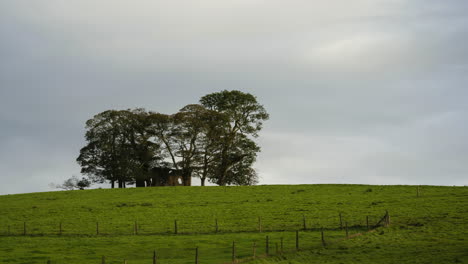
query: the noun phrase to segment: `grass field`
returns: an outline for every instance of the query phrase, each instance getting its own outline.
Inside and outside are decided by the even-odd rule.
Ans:
[[[232,241],[236,241],[236,254],[238,258],[252,256],[252,243],[257,242],[257,256],[265,253],[265,237],[269,235],[270,253],[275,254],[277,244],[283,236],[285,254],[254,261],[263,263],[468,263],[468,187],[448,187],[420,186],[420,197],[416,197],[416,186],[322,185],[287,185],[281,186],[220,187],[177,187],[114,189],[37,193],[0,196],[0,263],[45,263],[50,260],[54,263],[101,263],[101,256],[106,256],[107,263],[122,263],[125,258],[129,264],[150,263],[153,251],[157,251],[159,263],[194,263],[195,247],[199,248],[200,263],[225,263],[231,260]],[[387,228],[379,228],[374,232],[366,233],[366,215],[373,225],[384,215],[387,209],[391,217],[391,225]],[[343,221],[348,223],[350,235],[360,232],[364,235],[347,240],[336,241],[345,236],[344,230],[340,230],[340,212]],[[324,228],[326,240],[332,242],[325,248],[321,246],[320,228]],[[300,230],[300,252],[295,253],[295,230]],[[263,229],[259,233],[259,220]],[[216,234],[216,221],[219,229]]]

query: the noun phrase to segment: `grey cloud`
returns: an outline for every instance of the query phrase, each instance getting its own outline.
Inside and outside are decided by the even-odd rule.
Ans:
[[[264,183],[312,183],[317,182],[386,183],[466,184],[468,157],[467,134],[467,111],[468,55],[465,46],[468,34],[468,19],[464,13],[468,6],[464,1],[393,1],[388,0],[330,1],[280,1],[246,0],[231,2],[209,0],[197,1],[64,1],[55,0],[37,1],[8,0],[0,2],[0,145],[0,165],[3,182],[0,193],[48,190],[47,183],[58,182],[80,171],[74,160],[83,143],[84,122],[102,110],[141,107],[171,114],[186,104],[195,102],[204,94],[225,89],[238,89],[253,93],[272,115],[259,139],[262,147],[257,166]]]

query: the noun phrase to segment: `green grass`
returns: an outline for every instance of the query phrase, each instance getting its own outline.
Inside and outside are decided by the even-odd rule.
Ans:
[[[0,263],[46,263],[49,258],[54,263],[101,263],[100,257],[105,255],[108,263],[121,263],[126,258],[129,264],[151,263],[152,252],[156,249],[161,263],[194,263],[195,247],[199,247],[200,263],[223,263],[231,261],[231,242],[236,241],[236,250],[239,258],[252,256],[252,242],[257,241],[257,255],[265,254],[265,235],[270,237],[270,253],[275,253],[275,245],[283,236],[285,254],[255,261],[262,263],[468,263],[467,221],[468,213],[468,188],[424,186],[420,187],[420,197],[416,197],[416,186],[320,185],[290,185],[286,186],[217,187],[174,187],[115,189],[38,193],[0,196]],[[366,215],[374,225],[384,214],[387,209],[391,217],[391,226],[351,239],[333,243],[323,248],[320,241],[320,228],[324,228],[327,241],[334,241],[344,237],[344,231],[340,230],[339,212],[350,227],[350,234],[366,231]],[[292,252],[295,247],[295,230],[302,229],[304,216],[308,231],[300,231],[300,247],[305,249],[296,254]],[[174,235],[174,220],[177,220],[178,234]],[[134,235],[135,220],[138,225],[138,235]],[[260,216],[263,232],[258,232]],[[99,235],[96,235],[96,222],[99,222]],[[219,233],[214,232],[217,218]],[[25,221],[27,235],[23,236]],[[62,235],[58,234],[62,222]]]

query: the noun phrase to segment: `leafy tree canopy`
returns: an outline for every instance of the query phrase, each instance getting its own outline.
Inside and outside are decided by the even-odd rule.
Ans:
[[[200,100],[200,104],[189,104],[176,113],[171,115],[148,111],[142,108],[123,110],[108,110],[98,114],[86,122],[86,132],[85,137],[87,144],[81,149],[77,162],[82,166],[82,173],[88,175],[93,182],[110,181],[112,188],[117,181],[119,188],[135,182],[138,187],[154,185],[151,180],[151,171],[157,168],[169,168],[180,172],[184,185],[191,185],[191,177],[199,177],[203,186],[206,180],[221,185],[231,184],[238,185],[250,185],[258,182],[257,174],[252,167],[260,148],[254,141],[262,127],[263,123],[269,116],[263,106],[259,104],[253,95],[237,91],[222,91],[203,96]]]

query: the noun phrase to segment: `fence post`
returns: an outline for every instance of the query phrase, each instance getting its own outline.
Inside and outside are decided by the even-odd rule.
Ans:
[[[253,249],[252,247],[253,251],[253,258],[256,258],[256,242],[253,242]]]
[[[348,224],[346,221],[345,223],[346,237],[348,240],[349,236],[348,228]]]
[[[369,216],[366,216],[366,225],[368,232],[369,230]]]
[[[303,216],[303,230],[307,230],[306,222],[306,218],[304,214]]]
[[[27,232],[26,226],[26,222],[24,222],[23,229],[23,235],[25,236]]]
[[[235,246],[235,242],[233,242],[232,245],[232,263],[235,263],[236,261],[236,257]]]
[[[96,235],[99,235],[99,222],[96,222]]]
[[[262,226],[261,217],[258,217],[258,226],[259,232],[262,232]]]
[[[157,264],[157,259],[156,250],[154,250],[153,253],[153,264]]]
[[[269,255],[269,236],[266,236],[266,255]]]
[[[199,262],[199,256],[198,247],[196,247],[195,250],[195,264],[198,264]]]
[[[340,211],[339,216],[340,226],[340,230],[344,229],[343,228],[342,215],[342,214]]]
[[[299,231],[296,231],[296,250],[299,250]]]
[[[177,234],[178,234],[178,231],[177,220],[174,220],[174,233]]]
[[[326,245],[326,242],[325,241],[323,227],[321,229],[321,238],[322,244],[325,248]]]

